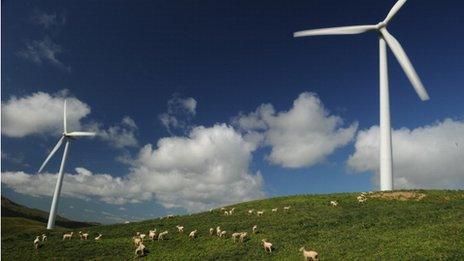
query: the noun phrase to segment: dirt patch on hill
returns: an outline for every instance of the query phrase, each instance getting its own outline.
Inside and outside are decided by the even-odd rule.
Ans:
[[[414,192],[408,191],[395,191],[391,192],[378,192],[374,194],[369,195],[370,198],[374,198],[390,200],[397,200],[401,201],[414,200],[419,201],[423,199],[426,195],[423,193]]]

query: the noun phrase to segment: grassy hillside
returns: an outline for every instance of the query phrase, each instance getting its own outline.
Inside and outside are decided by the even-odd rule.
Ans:
[[[82,230],[90,232],[92,239],[98,233],[103,233],[102,241],[80,241],[77,236],[68,241],[61,241],[62,230],[49,232],[44,230],[48,235],[49,239],[39,251],[34,251],[32,243],[35,235],[43,231],[19,232],[4,227],[15,224],[2,225],[2,229],[10,231],[2,235],[2,259],[7,260],[72,259],[124,260],[134,259],[134,249],[131,243],[131,237],[138,231],[148,233],[149,229],[157,228],[158,231],[169,230],[169,237],[167,241],[145,242],[150,252],[145,258],[151,260],[262,260],[266,259],[281,260],[304,260],[298,250],[302,245],[318,251],[322,260],[464,260],[464,191],[415,191],[414,193],[404,192],[393,194],[373,194],[364,205],[356,202],[356,194],[342,194],[282,197],[243,203],[228,207],[236,207],[234,216],[226,216],[218,210],[180,217],[158,219],[135,223],[92,227]],[[233,243],[229,233],[237,231],[250,231],[254,224],[258,225],[259,233],[250,237],[244,244]],[[227,238],[210,237],[208,233],[209,228],[219,226],[228,232]],[[260,242],[264,238],[273,243],[275,248],[273,253],[265,253]],[[195,241],[188,240],[188,233],[195,228],[201,233]],[[262,217],[247,214],[247,209],[266,210]],[[185,226],[185,234],[177,234],[175,226],[179,224]],[[339,207],[331,207],[328,203],[331,199],[339,202]],[[282,207],[291,205],[290,211],[284,214]],[[271,208],[279,207],[278,213],[271,213]]]
[[[8,222],[15,220],[21,220],[26,219],[43,223],[47,223],[48,217],[48,213],[44,211],[36,209],[29,208],[14,202],[5,197],[1,196],[1,206],[2,214],[1,212],[2,220],[7,217]],[[96,223],[92,223],[73,221],[62,217],[57,215],[55,224],[62,227],[73,228],[86,227],[94,225],[99,225]],[[21,217],[23,219],[17,219]],[[3,220],[2,222],[2,228],[3,226]]]

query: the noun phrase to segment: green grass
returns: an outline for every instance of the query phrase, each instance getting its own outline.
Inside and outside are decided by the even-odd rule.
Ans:
[[[82,229],[91,233],[92,240],[80,241],[76,237],[68,241],[61,241],[62,228],[51,232],[38,227],[36,223],[27,224],[28,229],[15,231],[21,221],[17,220],[2,221],[2,259],[7,260],[69,259],[118,260],[135,259],[131,238],[137,231],[148,233],[149,229],[157,228],[158,231],[169,230],[170,234],[167,241],[145,242],[150,252],[144,259],[153,260],[304,260],[298,250],[302,245],[318,251],[321,260],[464,260],[464,191],[417,191],[426,195],[421,201],[409,200],[405,201],[378,199],[370,199],[364,204],[358,204],[356,200],[357,194],[350,193],[326,195],[308,195],[284,197],[248,202],[235,205],[236,213],[232,216],[225,216],[217,210],[212,213],[206,212],[188,216],[175,217],[171,219],[156,219],[137,223],[99,226]],[[233,243],[229,233],[237,231],[250,231],[254,224],[258,225],[259,233],[250,237],[244,244]],[[32,244],[34,236],[46,232],[49,240],[39,251],[35,251]],[[219,226],[228,232],[228,238],[210,237],[208,233],[209,228]],[[264,252],[260,240],[265,238],[273,244],[275,248],[272,254]],[[263,217],[249,216],[246,211],[251,208],[266,211]],[[195,229],[199,230],[199,237],[194,241],[188,240],[188,233]],[[185,234],[177,234],[175,226],[179,224],[185,226]],[[339,207],[329,207],[328,202],[336,199],[339,203]],[[96,242],[92,238],[99,233],[103,234],[102,241]],[[291,204],[291,210],[284,214],[282,207]],[[278,213],[271,213],[271,208],[279,207]]]

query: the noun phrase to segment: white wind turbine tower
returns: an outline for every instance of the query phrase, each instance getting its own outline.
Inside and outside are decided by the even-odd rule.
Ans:
[[[294,33],[294,37],[298,37],[324,35],[338,35],[359,34],[371,31],[378,32],[379,42],[380,72],[380,186],[381,190],[393,190],[392,157],[391,132],[390,120],[389,97],[388,72],[387,61],[387,54],[386,45],[388,45],[404,71],[421,100],[426,101],[429,97],[415,70],[405,52],[398,41],[387,31],[387,25],[407,0],[399,0],[393,7],[383,21],[375,25],[361,25],[307,30]]]
[[[58,142],[43,163],[40,168],[38,172],[40,173],[51,158],[61,146],[65,141],[65,145],[59,172],[58,177],[53,196],[47,227],[47,229],[51,229],[54,227],[57,207],[62,185],[64,169],[65,167],[67,157],[70,141],[75,139],[75,138],[87,136],[93,136],[96,134],[93,132],[67,132],[67,103],[65,99],[64,103],[63,124],[63,132],[62,136]]]

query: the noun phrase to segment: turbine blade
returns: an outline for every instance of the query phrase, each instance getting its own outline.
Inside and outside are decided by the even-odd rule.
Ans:
[[[358,34],[377,29],[375,25],[357,25],[355,26],[334,27],[330,28],[324,28],[308,30],[296,32],[294,33],[294,37],[314,36],[321,35],[341,35],[354,34]]]
[[[428,94],[410,61],[408,57],[398,41],[383,27],[380,31],[387,44],[390,48],[401,66],[409,80],[413,86],[420,99],[424,101],[430,99]]]
[[[58,142],[52,150],[39,169],[38,172],[39,173],[41,172],[51,158],[56,152],[62,144],[65,137],[63,135]]]
[[[384,20],[385,23],[389,23],[391,19],[392,19],[405,3],[407,1],[405,0],[400,0],[396,2],[396,3],[392,8]]]
[[[81,132],[77,131],[75,132],[68,133],[65,135],[72,137],[90,136],[94,136],[97,134],[93,132]]]
[[[64,133],[67,133],[67,101],[65,98],[64,102],[64,106],[63,121],[64,126],[63,127]]]

